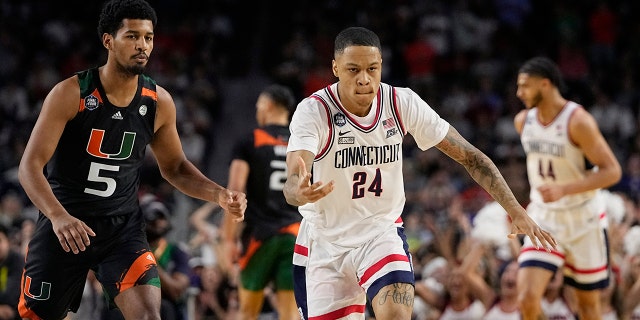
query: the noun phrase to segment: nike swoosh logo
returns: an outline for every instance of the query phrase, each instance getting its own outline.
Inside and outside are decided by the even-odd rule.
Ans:
[[[351,132],[351,130],[347,131],[344,132],[340,131],[339,131],[338,135],[341,136],[345,135],[346,134]]]

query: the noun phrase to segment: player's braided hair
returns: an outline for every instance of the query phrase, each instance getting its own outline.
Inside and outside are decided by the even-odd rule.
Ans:
[[[105,32],[114,36],[118,29],[122,27],[124,19],[134,19],[151,20],[154,27],[156,26],[157,20],[157,16],[155,10],[144,0],[110,0],[104,4],[101,12],[97,30],[100,39]]]

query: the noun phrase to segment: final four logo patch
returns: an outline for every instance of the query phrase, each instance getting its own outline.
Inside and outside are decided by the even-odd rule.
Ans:
[[[90,110],[95,110],[99,105],[99,99],[95,96],[92,94],[84,98],[84,105],[85,109]]]
[[[345,115],[341,113],[338,113],[334,115],[334,119],[333,120],[336,126],[341,127],[345,125],[346,123],[346,119]]]

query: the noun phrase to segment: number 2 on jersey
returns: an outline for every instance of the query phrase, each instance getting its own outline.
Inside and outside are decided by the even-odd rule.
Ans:
[[[352,188],[353,192],[352,195],[352,199],[362,198],[365,194],[365,186],[364,186],[367,182],[367,172],[356,172],[353,177],[354,184]],[[372,192],[377,197],[379,197],[383,190],[381,185],[382,185],[380,170],[381,169],[377,168],[375,176],[372,182],[368,185],[367,191]]]

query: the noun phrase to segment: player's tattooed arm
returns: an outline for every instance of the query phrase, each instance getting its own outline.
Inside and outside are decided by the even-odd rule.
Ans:
[[[493,196],[494,199],[505,207],[516,206],[520,206],[500,172],[492,160],[485,154],[462,137],[455,128],[451,127],[445,137],[436,147],[441,151],[459,163],[464,166],[474,180]]]
[[[312,175],[311,172],[311,166],[314,156],[310,151],[294,151],[287,154],[287,169],[289,173],[283,189],[284,195],[288,203],[295,206],[299,206],[308,203],[312,203],[324,197],[334,189],[334,184],[333,180],[325,184],[321,181],[311,182]]]
[[[531,238],[536,248],[542,245],[549,251],[557,246],[557,242],[548,232],[541,229],[527,214],[524,208],[520,205],[496,166],[491,159],[461,136],[452,126],[445,137],[436,147],[453,159],[465,167],[474,180],[486,190],[508,213],[512,221],[511,232],[508,237],[513,238],[518,234],[525,234]]]

